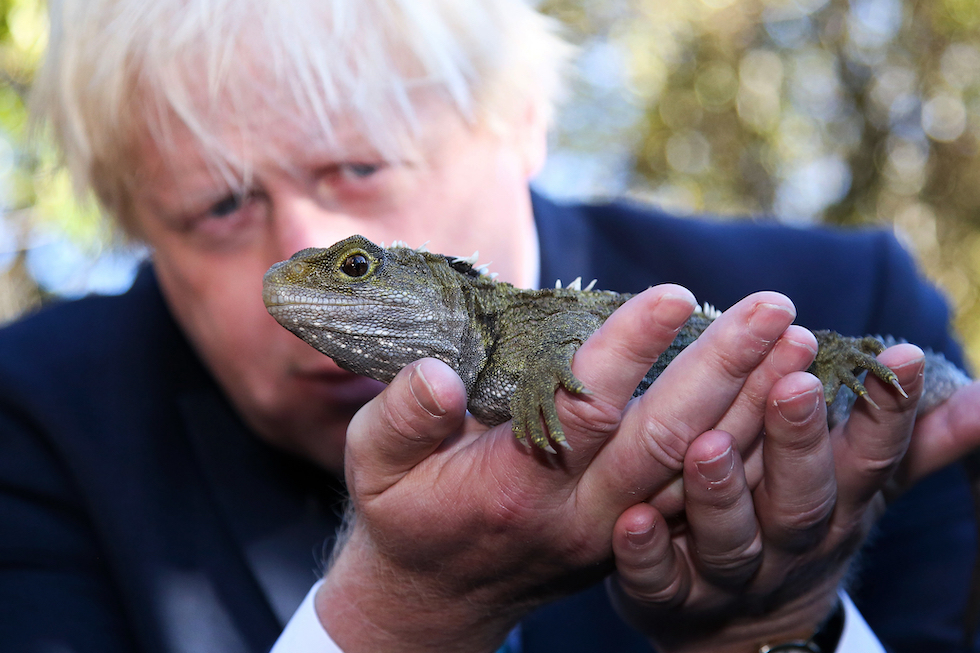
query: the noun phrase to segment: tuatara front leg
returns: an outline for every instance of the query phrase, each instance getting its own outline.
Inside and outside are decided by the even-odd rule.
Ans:
[[[885,350],[884,344],[877,339],[869,336],[863,337],[853,337],[843,336],[836,332],[824,330],[814,332],[819,348],[815,359],[808,371],[818,377],[823,384],[825,397],[828,404],[832,403],[842,385],[850,389],[859,397],[864,397],[872,406],[877,407],[868,395],[866,389],[855,374],[862,370],[866,370],[895,387],[902,395],[907,397],[896,376],[890,369],[879,362],[875,356]]]
[[[588,394],[586,387],[571,371],[571,361],[575,352],[601,324],[602,320],[591,314],[580,312],[555,313],[538,324],[530,341],[522,371],[510,403],[514,435],[524,443],[528,438],[533,445],[550,452],[555,452],[549,441],[549,437],[557,445],[569,448],[555,407],[555,397],[559,386],[577,394]]]

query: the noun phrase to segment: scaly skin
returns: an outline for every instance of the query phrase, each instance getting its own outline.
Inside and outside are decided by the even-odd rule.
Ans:
[[[588,391],[570,370],[573,353],[631,295],[578,289],[578,282],[567,288],[527,290],[496,281],[473,265],[474,260],[449,257],[401,246],[385,249],[357,235],[324,249],[306,249],[273,266],[264,278],[264,299],[269,311],[282,325],[346,369],[388,383],[402,367],[422,357],[436,357],[457,371],[466,386],[469,410],[481,422],[491,426],[513,419],[514,435],[552,452],[551,442],[567,447],[553,399],[559,386],[578,394]],[[874,358],[885,347],[875,338],[849,338],[829,331],[816,333],[819,349],[811,371],[823,381],[828,403],[832,402],[842,384],[860,396],[867,393],[853,373],[864,368],[900,389],[893,373]],[[715,317],[708,307],[695,313],[637,388],[636,395],[642,394],[684,347],[694,341]]]

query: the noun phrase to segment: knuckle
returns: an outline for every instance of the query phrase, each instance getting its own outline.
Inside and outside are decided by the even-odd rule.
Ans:
[[[885,477],[890,477],[897,469],[902,459],[901,455],[879,457],[873,456],[860,456],[855,463],[856,470],[862,475],[870,479]]]
[[[699,494],[702,501],[706,497],[710,502],[708,506],[712,513],[716,513],[719,517],[723,516],[740,507],[743,502],[743,492],[744,486],[734,474],[723,480],[711,485],[706,492],[702,490]]]
[[[781,425],[767,430],[767,444],[781,457],[789,460],[808,461],[824,461],[830,454],[830,448],[828,442],[826,422],[816,419],[812,415],[796,426],[789,428],[780,428]]]
[[[767,369],[763,376],[759,377],[750,376],[748,382],[743,386],[740,394],[736,399],[736,404],[744,406],[755,407],[760,417],[763,413],[768,397],[769,390],[775,377],[769,375]]]
[[[737,583],[743,582],[753,575],[761,563],[764,549],[761,532],[757,531],[752,539],[734,548],[721,552],[700,551],[698,558],[699,565],[706,575],[716,580]]]
[[[780,525],[785,532],[796,535],[798,537],[804,537],[808,538],[813,537],[815,531],[819,530],[825,525],[830,514],[830,512],[822,508],[803,511],[796,511],[788,513],[783,517]]]
[[[652,607],[668,608],[676,606],[683,602],[687,594],[687,584],[685,576],[679,569],[671,567],[669,576],[663,577],[657,573],[652,573],[641,579],[620,573],[618,578],[622,591],[635,600]]]
[[[743,329],[733,332],[726,333],[721,344],[713,350],[713,354],[717,361],[717,365],[727,374],[736,379],[744,378],[764,360],[778,340],[778,338],[767,339],[750,333]]]
[[[637,441],[644,455],[670,470],[677,472],[682,471],[688,446],[694,435],[690,428],[682,422],[670,416],[660,416],[655,419],[651,418],[643,424],[642,436]]]
[[[740,346],[729,349],[725,348],[715,352],[716,365],[724,375],[732,379],[744,379],[760,361],[767,348],[762,344],[754,341],[746,343],[739,343]]]
[[[398,436],[410,441],[417,441],[424,438],[426,429],[422,428],[424,421],[421,417],[418,404],[413,400],[408,400],[404,397],[394,395],[397,393],[385,393],[379,407],[381,424],[386,425],[388,429],[393,435]]]
[[[555,397],[555,405],[559,420],[568,432],[572,432],[591,435],[603,440],[617,430],[622,420],[622,409],[595,396],[583,397],[561,389]]]
[[[812,505],[798,507],[785,511],[776,518],[773,537],[785,549],[795,551],[807,550],[815,546],[823,539],[836,504],[836,496],[830,496]]]

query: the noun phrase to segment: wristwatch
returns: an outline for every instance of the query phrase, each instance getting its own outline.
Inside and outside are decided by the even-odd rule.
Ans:
[[[842,600],[838,598],[835,608],[811,638],[807,640],[798,640],[775,644],[765,644],[759,649],[759,653],[834,653],[840,641],[844,626],[844,608]]]

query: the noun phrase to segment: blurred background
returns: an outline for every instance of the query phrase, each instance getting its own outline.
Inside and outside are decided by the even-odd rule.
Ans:
[[[891,226],[953,303],[957,328],[976,369],[980,369],[980,130],[980,3],[972,0],[541,0],[537,6],[564,24],[567,38],[579,47],[578,68],[553,135],[551,159],[535,185],[560,200],[629,196],[681,213],[706,213],[721,219],[773,219],[799,225]],[[129,286],[141,252],[120,241],[90,202],[77,202],[52,150],[42,142],[29,146],[24,100],[47,39],[42,0],[0,0],[0,321],[8,320],[57,296],[76,297],[89,292],[121,292]]]

